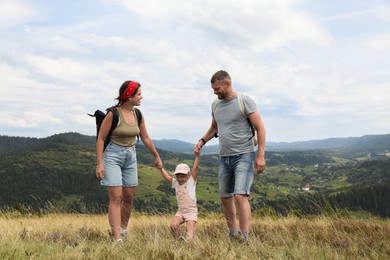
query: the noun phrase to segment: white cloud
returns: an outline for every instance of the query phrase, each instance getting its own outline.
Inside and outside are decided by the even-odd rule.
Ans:
[[[292,41],[307,41],[322,45],[328,45],[330,40],[327,32],[307,13],[303,11],[297,11],[293,7],[303,1],[189,1],[180,1],[161,4],[159,1],[135,1],[112,1],[118,3],[126,8],[135,19],[139,17],[150,20],[152,24],[161,30],[188,36],[189,40],[199,43],[213,46],[215,43],[232,46],[236,48],[249,48],[256,52],[269,51],[274,51],[281,47],[285,47]]]
[[[52,116],[48,113],[44,113],[41,111],[28,111],[24,112],[20,112],[21,116],[19,117],[14,117],[10,115],[3,116],[0,120],[0,124],[7,127],[18,128],[35,128],[47,126],[51,126],[55,125],[60,124],[63,122],[61,118]]]
[[[33,6],[27,4],[22,1],[18,0],[0,0],[0,28],[7,28],[13,26],[19,25],[38,17],[38,13]]]
[[[365,8],[361,8],[357,10],[353,10],[336,15],[327,17],[322,19],[322,21],[331,21],[340,20],[363,17],[366,16],[377,19],[382,19],[385,21],[389,21],[390,17],[389,19],[390,6],[387,0],[383,1],[377,1],[380,3],[373,6],[374,7]],[[362,3],[357,3],[358,5]],[[366,3],[364,4],[368,4],[370,3]]]
[[[87,3],[65,3],[60,8],[49,3],[43,7],[28,1],[29,7],[21,1],[4,1],[0,3],[16,3],[20,6],[12,17],[17,17],[25,10],[30,10],[21,21],[10,17],[0,29],[0,57],[0,109],[6,113],[0,120],[0,124],[7,127],[2,131],[10,133],[19,126],[29,136],[33,126],[34,134],[44,136],[62,131],[78,131],[85,134],[95,134],[94,121],[85,114],[113,105],[119,87],[125,79],[141,81],[144,98],[141,108],[146,117],[151,138],[175,138],[193,142],[209,127],[211,102],[214,98],[209,81],[212,74],[219,69],[225,69],[232,75],[234,88],[254,98],[267,126],[269,141],[305,140],[343,134],[348,135],[388,132],[390,127],[384,118],[390,109],[387,101],[390,97],[388,86],[389,78],[388,25],[385,16],[389,9],[379,0],[371,3],[354,0],[335,10],[330,2],[288,1],[220,1],[144,1],[104,0],[90,8]],[[39,22],[38,11],[45,14],[44,22]],[[18,113],[20,109],[26,107],[31,114]],[[45,121],[52,123],[51,127],[45,127]],[[81,13],[87,9],[91,11],[87,14]],[[363,126],[360,122],[371,122]]]
[[[366,46],[369,48],[375,50],[387,50],[387,52],[390,48],[390,31],[388,31],[375,35],[366,41]]]

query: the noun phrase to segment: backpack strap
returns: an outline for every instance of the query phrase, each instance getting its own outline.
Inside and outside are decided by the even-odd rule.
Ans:
[[[135,108],[133,108],[137,119],[138,126],[139,126],[142,120],[142,115],[141,111],[137,108],[133,107]],[[138,146],[140,137],[139,136],[138,134],[137,137],[137,142],[136,147]]]
[[[134,109],[137,119],[138,124],[139,126],[142,120],[142,115],[141,111],[137,108],[134,107]]]
[[[245,110],[245,106],[243,102],[242,95],[241,93],[237,93],[237,97],[238,103],[240,110],[245,118],[247,118],[247,116]]]
[[[112,123],[109,134],[110,136],[112,132],[118,125],[120,120],[119,113],[116,107],[112,107],[107,109],[107,114],[110,110],[113,114],[113,118]]]
[[[214,110],[215,112],[217,106],[219,102],[219,99],[217,98],[213,101],[212,106],[212,111],[214,114]]]
[[[111,107],[107,109],[107,115],[110,110],[112,112],[113,116],[111,127],[108,135],[105,141],[104,148],[108,145],[111,139],[111,135],[113,131],[118,125],[120,120],[119,113],[116,107]]]
[[[219,103],[219,99],[217,98],[213,101],[212,106],[212,113],[214,114],[215,111],[217,106]],[[217,131],[214,135],[214,138],[218,138],[218,133]]]
[[[245,105],[242,98],[242,94],[241,93],[237,93],[238,104],[240,109],[240,110],[246,119],[250,126],[252,134],[252,137],[249,139],[255,138],[255,130],[251,122],[250,123],[250,119],[247,117],[246,112]]]

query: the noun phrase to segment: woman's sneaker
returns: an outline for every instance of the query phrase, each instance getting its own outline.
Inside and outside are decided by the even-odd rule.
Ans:
[[[120,234],[123,239],[126,239],[128,235],[127,230],[126,229],[122,229],[121,227]]]

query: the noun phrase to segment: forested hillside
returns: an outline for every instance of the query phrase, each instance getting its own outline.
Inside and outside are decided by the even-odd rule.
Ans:
[[[288,214],[292,211],[298,211],[304,214],[318,214],[326,208],[339,209],[365,210],[384,217],[390,216],[390,206],[387,199],[390,189],[390,161],[385,153],[369,154],[356,158],[342,157],[338,151],[292,151],[288,152],[266,152],[267,170],[260,176],[256,176],[252,188],[251,198],[254,211],[270,207],[278,214]],[[95,177],[95,137],[81,135],[77,133],[66,133],[40,139],[34,138],[12,137],[0,136],[0,208],[35,211],[94,212],[106,212],[107,196],[106,191]],[[176,203],[172,188],[163,179],[153,165],[153,158],[141,144],[136,150],[139,163],[139,184],[135,198],[135,210],[151,213],[165,212],[174,210]],[[217,180],[218,155],[202,155],[197,192],[198,202],[201,211],[220,211]],[[192,165],[193,154],[168,152],[159,149],[165,168],[172,172],[178,162],[185,162]]]

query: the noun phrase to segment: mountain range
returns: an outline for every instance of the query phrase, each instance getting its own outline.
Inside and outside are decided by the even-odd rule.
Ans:
[[[332,138],[317,140],[290,142],[266,142],[266,151],[278,152],[301,151],[334,151],[344,153],[353,152],[354,154],[361,153],[385,153],[386,151],[390,151],[390,134],[385,134],[381,135],[366,135],[359,137]],[[175,139],[161,139],[159,140],[153,140],[156,147],[166,151],[180,153],[193,153],[194,146],[195,144]],[[20,139],[21,143],[17,147],[7,146],[8,151],[13,150],[23,150],[25,146],[34,143],[38,143],[46,138],[39,139],[37,138],[33,138],[13,137]],[[219,154],[219,144],[211,145],[208,144],[203,147],[202,152],[204,154]],[[95,137],[92,136],[85,136],[78,141],[82,142],[94,143]],[[0,136],[4,141],[4,136]]]

